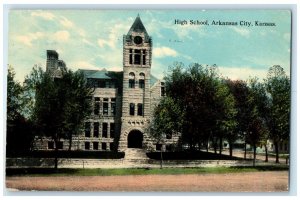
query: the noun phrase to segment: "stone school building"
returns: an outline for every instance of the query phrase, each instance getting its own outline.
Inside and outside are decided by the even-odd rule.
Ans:
[[[158,144],[150,137],[148,128],[153,110],[158,103],[161,97],[165,95],[164,83],[157,79],[151,74],[152,54],[152,39],[148,34],[139,16],[137,16],[127,34],[123,36],[123,71],[119,72],[103,70],[81,70],[89,83],[93,85],[94,89],[93,98],[93,111],[90,116],[85,122],[85,127],[83,133],[73,138],[72,150],[79,150],[110,151],[116,149],[119,151],[125,151],[129,148],[138,148],[150,151],[160,150],[161,147],[168,150],[175,141],[178,140],[178,136],[169,136],[165,139],[164,144]],[[60,60],[57,52],[53,50],[47,50],[47,55],[46,70],[58,79],[66,68],[64,61]],[[40,150],[55,149],[54,142],[48,138],[36,138],[35,143],[35,148]],[[58,149],[68,149],[69,145],[68,140],[62,140],[58,144]]]

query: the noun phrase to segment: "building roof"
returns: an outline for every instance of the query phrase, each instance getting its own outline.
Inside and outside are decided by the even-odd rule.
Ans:
[[[148,37],[148,34],[145,27],[144,26],[139,16],[140,15],[138,15],[135,20],[130,29],[128,33],[128,35],[131,35],[132,32],[136,32],[143,33],[147,34]]]
[[[126,36],[126,39],[129,40],[131,35],[132,35],[132,32],[144,33],[145,41],[146,43],[151,42],[151,37],[149,37],[149,36],[146,29],[143,24],[141,20],[139,15],[138,15],[135,20],[128,32]]]
[[[108,79],[119,79],[123,77],[123,72],[109,71],[105,70],[107,69],[97,70],[89,70],[79,69],[84,75],[86,78],[101,79],[107,80]],[[152,87],[159,79],[155,77],[155,76],[151,74],[150,77],[150,86]]]
[[[102,79],[113,79],[108,75],[109,73],[106,69],[98,70],[86,70],[80,69],[80,70],[84,75],[87,78]]]
[[[150,85],[151,87],[160,79],[158,79],[153,75],[151,73],[150,78]]]

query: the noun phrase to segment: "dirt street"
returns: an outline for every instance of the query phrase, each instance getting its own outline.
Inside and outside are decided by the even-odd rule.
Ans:
[[[160,192],[158,191],[171,191],[175,192],[179,191],[184,192],[276,192],[288,192],[288,171],[274,171],[272,172],[256,172],[238,173],[216,174],[204,174],[200,175],[196,174],[182,175],[146,175],[124,176],[91,176],[47,177],[7,177],[6,182],[6,187],[21,190],[57,191],[132,191],[130,192],[141,191],[147,192],[152,191]]]

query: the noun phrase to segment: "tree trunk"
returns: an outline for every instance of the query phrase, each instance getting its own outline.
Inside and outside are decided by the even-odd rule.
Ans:
[[[54,162],[54,169],[57,170],[58,166],[58,154],[57,141],[55,141],[55,153],[54,157],[55,155]]]
[[[210,151],[209,150],[209,140],[208,138],[206,145],[206,152]]]
[[[160,155],[161,153],[160,157],[161,155],[160,165],[160,169],[164,168],[163,167],[163,158],[162,151],[162,147],[161,145]]]
[[[246,152],[247,154],[246,149],[246,141],[244,144],[244,158],[246,161]]]
[[[256,144],[254,144],[253,147],[253,167],[255,167],[256,157]]]
[[[219,153],[221,156],[222,152],[222,145],[223,141],[222,137],[220,137],[219,146],[220,150],[219,148]]]
[[[263,145],[265,146],[265,162],[268,162],[268,151],[267,144]]]
[[[231,143],[229,143],[229,148],[230,158],[232,158],[233,144]]]
[[[69,138],[69,151],[71,151],[72,143],[72,134]]]
[[[217,154],[217,143],[214,139],[214,153]]]
[[[57,134],[56,132],[54,139],[55,148],[54,152],[55,150],[54,155],[54,166],[55,172],[57,170],[58,166],[58,142],[59,140],[57,136]]]
[[[275,147],[276,159],[276,163],[279,163],[279,145],[277,141],[274,143]]]

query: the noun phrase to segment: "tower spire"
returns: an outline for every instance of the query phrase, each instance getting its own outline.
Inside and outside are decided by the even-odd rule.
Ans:
[[[138,14],[128,33],[127,35],[131,35],[132,32],[145,33],[145,35],[149,36],[148,35],[148,34],[140,18],[140,15]]]

